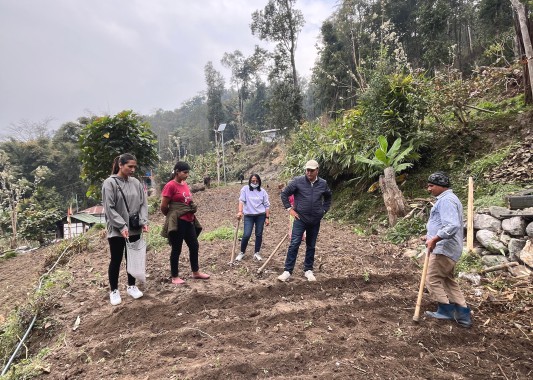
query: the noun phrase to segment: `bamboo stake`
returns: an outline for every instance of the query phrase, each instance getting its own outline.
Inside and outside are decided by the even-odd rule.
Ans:
[[[474,208],[473,204],[474,196],[474,189],[473,178],[469,176],[468,189],[468,200],[467,223],[467,251],[472,252],[474,247],[473,245],[474,237],[473,218]]]
[[[258,274],[260,274],[276,252],[280,247],[284,241],[285,241],[288,236],[286,233],[280,242],[275,248],[273,251],[264,263],[257,271]]]

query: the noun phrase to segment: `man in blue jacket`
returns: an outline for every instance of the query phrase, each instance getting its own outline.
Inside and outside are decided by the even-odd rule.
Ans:
[[[318,177],[319,165],[316,160],[309,160],[305,166],[305,175],[296,177],[281,191],[281,199],[284,206],[294,218],[294,222],[292,228],[292,235],[286,258],[284,272],[277,278],[284,282],[288,280],[292,273],[294,268],[299,248],[305,231],[306,234],[306,251],[304,265],[304,274],[308,281],[316,281],[313,271],[315,248],[320,227],[320,223],[324,215],[330,209],[332,194],[327,183],[324,179]],[[294,205],[292,208],[289,200],[290,195],[294,195]]]

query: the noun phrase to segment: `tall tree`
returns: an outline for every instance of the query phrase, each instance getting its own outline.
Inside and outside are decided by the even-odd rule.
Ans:
[[[251,95],[249,102],[246,104],[244,118],[245,123],[249,124],[253,129],[260,130],[265,129],[266,124],[267,110],[267,87],[265,83],[259,80],[255,84],[255,91]]]
[[[11,229],[12,235],[10,241],[11,248],[15,248],[17,245],[17,235],[19,204],[22,200],[24,193],[30,189],[30,182],[23,178],[16,170],[11,163],[8,156],[4,151],[0,150],[0,203],[2,210],[7,211],[9,219],[9,226]]]
[[[224,109],[222,101],[222,96],[224,92],[224,88],[225,82],[223,76],[214,67],[211,61],[209,61],[204,68],[205,78],[207,86],[207,108],[208,130],[211,142],[215,139],[215,135],[211,133],[214,129],[216,130],[219,124],[225,121]]]
[[[252,34],[257,36],[262,40],[269,41],[277,43],[272,54],[273,62],[269,77],[271,83],[267,105],[269,127],[281,130],[281,133],[285,134],[303,119],[302,98],[295,61],[295,55],[297,43],[297,37],[304,24],[303,12],[294,8],[296,0],[269,0],[264,9],[256,11],[252,14],[252,21],[251,26]]]
[[[295,55],[297,44],[297,37],[305,22],[302,12],[294,7],[297,0],[269,0],[264,9],[253,12],[251,27],[252,34],[257,36],[262,40],[277,42],[277,49],[284,57],[288,57],[292,71],[292,78],[294,90],[298,88],[298,80],[295,61]]]
[[[35,179],[32,185],[32,195],[21,203],[20,220],[20,224],[18,230],[19,235],[30,240],[37,240],[42,246],[46,241],[46,237],[54,234],[56,227],[56,222],[61,219],[64,210],[62,210],[64,203],[54,187],[47,187],[43,186],[43,180],[52,174],[51,170],[45,166],[40,166],[32,173]]]
[[[510,0],[513,7],[518,17],[520,28],[521,39],[524,50],[525,56],[526,61],[527,59],[527,66],[529,78],[529,90],[533,97],[533,47],[531,37],[531,32],[529,26],[529,16],[528,18],[529,11],[527,6],[523,3],[518,0]]]
[[[237,120],[239,140],[244,142],[245,138],[245,128],[244,124],[245,116],[245,101],[249,98],[251,82],[254,78],[257,78],[257,74],[260,68],[263,64],[267,54],[265,50],[257,46],[256,45],[254,54],[251,56],[246,58],[239,50],[236,50],[232,53],[224,53],[221,63],[232,70],[232,82],[236,87],[238,98],[238,109]]]

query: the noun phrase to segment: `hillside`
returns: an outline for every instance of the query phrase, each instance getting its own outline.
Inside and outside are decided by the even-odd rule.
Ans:
[[[316,283],[308,283],[298,271],[288,283],[281,283],[275,278],[282,272],[287,243],[276,253],[262,275],[255,274],[259,264],[252,261],[249,252],[243,263],[228,266],[233,242],[229,240],[200,241],[200,268],[213,276],[208,282],[189,279],[183,287],[169,285],[168,247],[149,252],[147,285],[140,287],[146,294],[141,300],[132,300],[123,292],[123,303],[113,308],[108,301],[107,277],[108,253],[107,242],[101,233],[90,234],[88,250],[73,255],[62,268],[72,275],[65,288],[54,291],[26,346],[29,357],[41,352],[42,361],[34,365],[40,379],[348,379],[421,378],[446,379],[529,378],[533,369],[530,312],[533,302],[529,288],[518,287],[511,293],[488,286],[475,288],[464,281],[462,285],[474,315],[474,328],[464,330],[453,323],[422,319],[418,325],[412,322],[421,270],[413,260],[403,257],[399,247],[384,243],[378,236],[360,237],[351,228],[333,221],[324,221],[317,244]],[[233,226],[239,184],[196,193],[194,197],[199,206],[198,216],[206,233],[224,225]],[[3,294],[10,293],[1,303],[20,302],[21,294],[8,292],[14,284],[29,291],[35,286],[36,270],[42,273],[45,251],[35,252],[35,265],[28,265],[26,257],[20,256],[2,263],[0,275]],[[273,205],[271,226],[266,228],[263,253],[268,256],[287,231],[287,216],[281,205],[276,182],[266,180]],[[435,305],[425,294],[422,310],[434,309]],[[188,258],[186,247],[180,263],[186,274]],[[162,224],[161,215],[153,215],[153,226]],[[122,270],[120,280],[124,287],[126,274]],[[302,267],[301,249],[296,268]]]

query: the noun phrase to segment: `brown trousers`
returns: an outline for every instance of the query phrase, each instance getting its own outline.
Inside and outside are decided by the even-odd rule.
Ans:
[[[466,306],[466,302],[458,284],[454,278],[454,274],[455,262],[443,254],[430,254],[429,261],[429,265],[426,278],[426,286],[432,298],[439,303],[447,304],[448,303],[454,303],[462,306]]]

